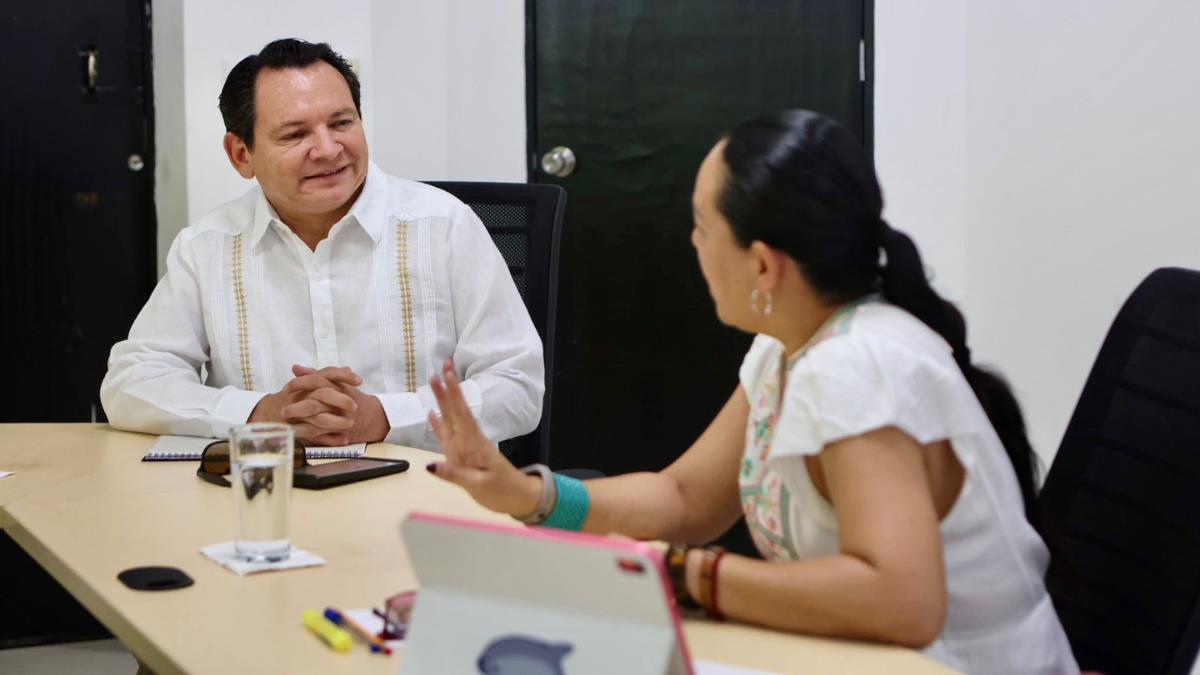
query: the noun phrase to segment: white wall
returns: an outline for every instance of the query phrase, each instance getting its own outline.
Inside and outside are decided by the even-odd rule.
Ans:
[[[385,117],[370,148],[373,160],[395,175],[434,179],[448,177],[449,155],[448,93],[447,8],[444,2],[397,2],[393,0],[372,0],[371,9],[378,36],[373,61],[378,65],[380,88],[376,94]]]
[[[952,2],[948,0],[912,0],[904,3],[876,2],[877,68],[876,110],[879,165],[893,223],[915,232],[946,294],[964,301],[977,359],[997,365],[1012,381],[1025,409],[1034,443],[1047,462],[1056,449],[1100,343],[1122,301],[1151,269],[1169,264],[1200,268],[1200,207],[1194,195],[1200,182],[1199,88],[1194,87],[1200,5],[1187,1],[1092,0]]]
[[[376,111],[380,116],[372,149],[374,160],[390,173],[416,179],[526,181],[524,1],[520,0],[448,0],[440,2],[373,0],[371,8],[375,50]]]
[[[177,232],[197,217],[244,192],[251,185],[229,167],[221,145],[224,129],[217,107],[218,94],[231,67],[275,38],[291,37],[328,42],[354,65],[362,83],[363,116],[372,158],[391,174],[422,179],[525,181],[524,60],[524,3],[519,0],[450,0],[442,3],[417,0],[345,0],[335,3],[312,0],[161,0],[154,4],[154,45],[157,160],[156,184],[160,261]]]
[[[184,93],[183,0],[156,0],[151,7],[153,24],[152,36],[155,148],[155,198],[158,227],[157,246],[160,272],[171,241],[188,217],[186,145],[186,109]]]
[[[885,217],[893,227],[908,232],[920,245],[929,272],[940,292],[958,302],[966,296],[968,267],[964,254],[966,246],[966,130],[967,82],[966,47],[967,3],[960,0],[921,0],[906,2],[877,1],[875,37],[875,155],[885,197]]]

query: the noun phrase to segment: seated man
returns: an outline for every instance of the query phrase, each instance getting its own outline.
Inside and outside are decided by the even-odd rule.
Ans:
[[[500,253],[474,213],[457,199],[430,186],[389,176],[369,160],[361,118],[359,81],[345,60],[327,45],[287,39],[275,41],[233,67],[219,97],[226,130],[223,144],[235,171],[259,185],[182,230],[169,249],[165,274],[130,330],[129,338],[114,346],[100,393],[113,427],[151,433],[225,437],[230,426],[250,421],[283,421],[295,425],[297,437],[315,445],[384,441],[420,447],[438,447],[426,415],[437,406],[426,381],[451,357],[464,380],[469,402],[491,440],[508,439],[534,430],[540,418],[545,379],[541,343]]]

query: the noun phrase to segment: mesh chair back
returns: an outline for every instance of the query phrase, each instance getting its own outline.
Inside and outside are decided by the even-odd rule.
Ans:
[[[566,192],[557,185],[538,184],[466,182],[429,182],[429,184],[452,194],[471,208],[486,227],[505,261],[543,343],[546,377],[542,419],[538,429],[526,436],[501,443],[501,449],[518,465],[535,462],[549,463],[549,436],[554,366],[554,334],[560,233],[566,198]]]
[[[1196,613],[1200,596],[1200,272],[1178,269],[1160,269],[1151,274],[1126,301],[1111,327],[1084,388],[1039,499],[1044,533],[1052,554],[1046,582],[1081,668],[1116,675],[1123,673],[1189,673],[1200,642],[1200,616]]]

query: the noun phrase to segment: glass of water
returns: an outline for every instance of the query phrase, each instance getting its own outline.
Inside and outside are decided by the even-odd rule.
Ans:
[[[235,554],[241,559],[258,562],[286,560],[290,554],[290,501],[293,471],[293,430],[290,425],[273,423],[254,423],[233,427],[230,433],[230,445],[232,468],[232,488],[235,496],[238,525],[235,540]]]

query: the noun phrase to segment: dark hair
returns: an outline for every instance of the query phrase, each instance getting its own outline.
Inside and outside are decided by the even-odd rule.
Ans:
[[[356,110],[361,118],[361,96],[359,80],[347,61],[326,43],[312,43],[297,39],[286,38],[273,41],[265,46],[258,54],[248,56],[240,61],[229,73],[219,97],[219,108],[227,131],[235,135],[252,148],[254,140],[256,82],[259,72],[264,69],[304,68],[320,61],[327,63],[340,73],[348,85]]]
[[[855,137],[834,119],[805,110],[790,110],[741,123],[727,135],[723,156],[729,174],[716,203],[743,248],[757,240],[783,251],[796,261],[809,284],[826,300],[840,304],[879,291],[887,301],[911,313],[944,338],[952,348],[954,358],[977,397],[1012,461],[1023,497],[1027,518],[1036,526],[1036,456],[1028,440],[1021,410],[1004,379],[973,364],[967,344],[965,320],[959,310],[930,287],[918,249],[907,235],[888,226],[882,218],[883,197],[870,158]]]

